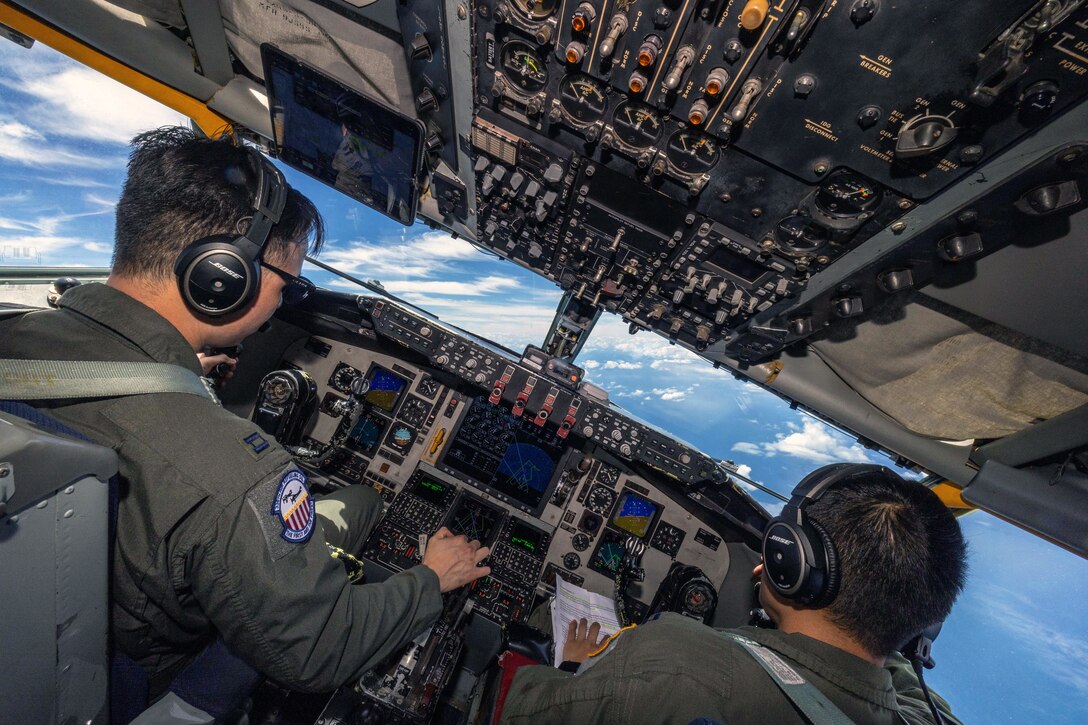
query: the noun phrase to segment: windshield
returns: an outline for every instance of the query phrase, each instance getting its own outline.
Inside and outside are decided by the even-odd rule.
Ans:
[[[185,121],[180,116],[39,45],[28,51],[10,43],[0,43],[0,267],[106,266],[110,257],[114,207],[123,181],[127,142],[137,131]],[[966,723],[1088,722],[1088,607],[1088,562],[981,512],[961,519],[972,548],[969,584],[934,648],[939,666],[926,677]],[[605,315],[576,362],[624,408],[718,458],[734,460],[740,472],[784,494],[812,468],[835,461],[891,461],[756,386],[741,381],[654,334],[629,335],[621,319]],[[549,282],[513,264],[481,253],[466,241],[419,226],[406,228],[287,168],[289,182],[315,201],[327,219],[329,243],[321,259],[362,279],[379,279],[384,288],[456,325],[517,350],[543,341],[561,293]],[[306,274],[330,289],[363,292],[358,286],[309,265]],[[774,513],[782,503],[756,490],[754,497]]]

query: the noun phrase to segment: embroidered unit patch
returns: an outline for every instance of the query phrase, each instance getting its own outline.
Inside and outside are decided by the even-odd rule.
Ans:
[[[285,474],[279,483],[272,509],[273,515],[277,516],[283,526],[281,537],[288,542],[299,543],[307,541],[312,534],[316,519],[314,503],[306,485],[306,477],[300,470],[292,469]]]

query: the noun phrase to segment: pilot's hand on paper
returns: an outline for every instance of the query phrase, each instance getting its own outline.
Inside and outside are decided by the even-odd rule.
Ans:
[[[436,532],[428,541],[422,564],[435,572],[439,579],[440,590],[444,593],[458,588],[490,573],[490,567],[477,565],[490,553],[489,547],[482,547],[479,541],[468,541],[464,535],[455,536],[444,526]]]
[[[599,649],[606,642],[607,636],[600,636],[601,625],[596,622],[590,623],[584,618],[577,621],[573,620],[569,623],[567,638],[563,648],[563,661],[581,663],[588,659],[589,655]]]

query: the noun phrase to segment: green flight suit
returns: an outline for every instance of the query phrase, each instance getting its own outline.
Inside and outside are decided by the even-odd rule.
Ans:
[[[330,557],[323,527],[310,521],[309,533],[292,543],[286,522],[272,511],[282,483],[298,480],[291,456],[256,426],[206,399],[184,394],[154,394],[76,403],[65,401],[49,403],[47,412],[103,445],[116,449],[120,459],[121,489],[112,575],[112,631],[114,644],[149,672],[152,698],[163,692],[180,668],[219,635],[240,656],[265,675],[292,689],[327,692],[359,675],[425,630],[439,615],[442,603],[437,575],[427,567],[415,567],[376,584],[349,585],[342,563]],[[58,310],[37,311],[0,323],[0,357],[28,359],[172,362],[201,375],[198,357],[177,329],[153,310],[121,292],[101,284],[86,284],[64,293]],[[370,488],[356,486],[355,497],[370,495],[369,526],[380,513],[380,500]]]
[[[501,722],[505,725],[610,723],[618,725],[687,724],[698,718],[708,718],[729,725],[806,723],[762,666],[738,644],[693,619],[669,613],[654,621],[620,633],[604,652],[588,659],[575,675],[545,666],[522,667],[516,674],[504,706]],[[881,668],[830,645],[799,634],[748,627],[732,630],[774,651],[856,723],[891,725],[913,724],[931,723],[931,716],[908,663],[902,657]],[[938,700],[944,714],[949,711],[945,702]],[[949,715],[945,722],[959,724]]]

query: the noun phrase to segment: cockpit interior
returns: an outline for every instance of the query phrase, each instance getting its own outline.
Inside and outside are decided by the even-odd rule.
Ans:
[[[619,316],[633,335],[657,335],[833,424],[914,472],[954,510],[986,510],[1083,557],[1088,555],[1088,247],[1088,4],[1074,0],[945,3],[839,0],[3,0],[0,23],[12,40],[47,44],[186,114],[208,136],[228,129],[282,162],[404,225],[425,222],[536,274],[563,292],[547,337],[523,350],[507,350],[358,278],[360,293],[322,289],[301,307],[280,309],[269,329],[245,341],[246,361],[220,395],[225,407],[255,423],[289,450],[318,492],[362,484],[378,490],[387,509],[361,553],[368,579],[378,580],[419,563],[428,537],[443,526],[489,545],[492,573],[454,596],[430,635],[322,702],[318,722],[478,722],[495,695],[494,660],[507,639],[564,580],[616,600],[630,622],[671,610],[720,627],[746,623],[753,605],[751,574],[768,514],[737,469],[622,409],[577,362],[601,315]]]

